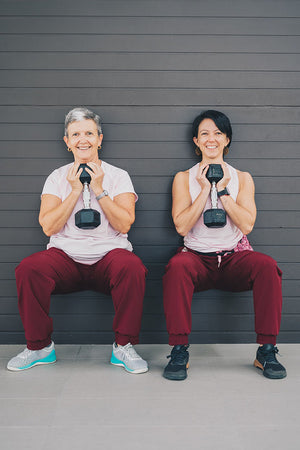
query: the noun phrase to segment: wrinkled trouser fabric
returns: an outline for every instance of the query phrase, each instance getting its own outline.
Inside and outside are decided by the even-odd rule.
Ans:
[[[140,259],[132,252],[122,249],[115,249],[106,254],[104,258],[92,265],[88,265],[75,262],[62,251],[55,248],[36,253],[24,259],[16,268],[16,278],[19,309],[25,332],[28,348],[32,350],[38,350],[50,344],[53,327],[52,320],[49,316],[51,294],[57,294],[68,293],[87,289],[107,294],[112,296],[115,312],[113,326],[116,342],[121,345],[125,345],[129,342],[134,345],[138,342],[141,323],[143,303],[145,288],[145,278],[147,270]]]
[[[215,289],[234,292],[253,290],[253,294],[255,318],[255,329],[257,336],[257,342],[261,344],[270,343],[275,344],[280,327],[282,304],[282,273],[274,259],[262,253],[247,250],[230,254],[221,258],[221,263],[218,268],[218,258],[214,256],[204,256],[192,251],[184,252],[179,249],[178,253],[171,259],[166,267],[165,274],[163,278],[164,308],[170,345],[187,344],[192,322],[191,308],[193,293],[210,289]]]

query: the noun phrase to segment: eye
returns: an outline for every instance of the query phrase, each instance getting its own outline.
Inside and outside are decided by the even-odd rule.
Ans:
[[[77,132],[76,132],[71,135],[75,137],[78,136],[79,133]]]

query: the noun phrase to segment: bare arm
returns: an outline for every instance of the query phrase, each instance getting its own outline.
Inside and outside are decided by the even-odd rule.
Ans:
[[[130,230],[131,226],[134,222],[135,218],[135,195],[132,193],[123,193],[116,196],[113,200],[108,196],[106,196],[99,200],[99,203],[108,220],[113,228],[118,231],[125,234]]]
[[[240,186],[236,202],[233,200],[231,196],[226,195],[219,197],[226,212],[235,225],[246,235],[252,231],[256,218],[256,208],[254,196],[255,190],[253,179],[249,173],[238,171],[239,182]],[[221,179],[218,185],[218,191],[222,190],[226,185]],[[224,168],[223,166],[224,174],[224,178],[226,177]]]
[[[135,195],[129,192],[117,195],[113,200],[107,195],[98,201],[102,209],[108,220],[113,228],[118,231],[125,234],[129,231],[135,219]],[[88,164],[91,167],[92,171],[87,168],[87,172],[91,175],[91,181],[90,185],[96,196],[100,195],[103,191],[103,184],[104,172],[100,163],[98,164],[92,162]]]
[[[70,169],[67,176],[67,181],[71,184],[72,190],[68,197],[62,202],[60,198],[51,194],[44,194],[42,197],[39,218],[39,222],[42,227],[44,233],[48,236],[55,234],[61,230],[69,218],[75,206],[82,191],[82,184],[79,179],[82,169],[77,174],[79,164],[74,164]]]
[[[189,191],[189,172],[178,172],[174,179],[172,193],[173,197],[172,216],[177,232],[184,237],[190,231],[201,216],[210,192],[210,184],[206,177],[206,173],[209,165],[199,166],[199,168],[197,179],[201,187],[201,191],[193,203]]]

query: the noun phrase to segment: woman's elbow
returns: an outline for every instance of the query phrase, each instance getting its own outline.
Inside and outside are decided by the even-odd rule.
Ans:
[[[177,232],[180,236],[185,237],[187,235],[188,231],[182,227],[178,226],[177,227],[175,223],[175,228]]]
[[[250,234],[252,231],[254,226],[254,222],[252,223],[247,224],[240,228],[243,234],[246,235]]]

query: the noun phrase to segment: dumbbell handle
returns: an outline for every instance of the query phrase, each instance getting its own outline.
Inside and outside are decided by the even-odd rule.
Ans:
[[[83,192],[82,196],[83,196],[84,209],[90,209],[91,203],[91,199],[89,187],[89,183],[85,182],[84,181],[83,188]]]
[[[214,180],[212,183],[211,192],[210,191],[211,196],[211,199],[212,209],[217,209],[218,207],[218,199],[216,183]]]

